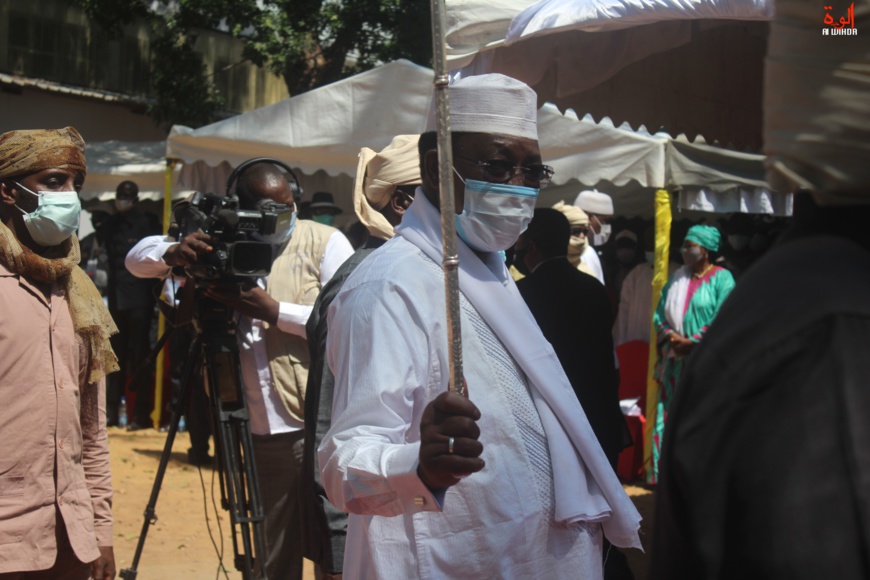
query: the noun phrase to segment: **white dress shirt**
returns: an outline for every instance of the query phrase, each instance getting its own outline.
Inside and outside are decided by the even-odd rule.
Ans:
[[[592,270],[592,274],[603,284],[605,284],[603,271],[597,251],[591,244],[588,244],[586,248],[580,257],[581,261],[585,264]]]
[[[245,316],[238,316],[238,331],[242,377],[250,419],[250,429],[253,434],[262,435],[282,433],[301,429],[304,425],[290,415],[273,385],[262,321]],[[177,242],[173,239],[162,236],[145,237],[131,249],[124,264],[133,275],[143,278],[162,278],[169,275],[171,268],[162,260],[166,250]],[[353,249],[346,237],[337,229],[329,238],[319,267],[321,287],[326,284],[345,260],[353,253]],[[282,331],[306,338],[305,326],[314,306],[280,302],[277,325]],[[267,277],[257,279],[258,286],[265,289]]]
[[[631,341],[641,340],[649,343],[652,321],[652,285],[654,269],[652,265],[647,263],[641,263],[631,270],[624,280],[621,291],[618,314],[613,327],[614,346],[618,346]]]

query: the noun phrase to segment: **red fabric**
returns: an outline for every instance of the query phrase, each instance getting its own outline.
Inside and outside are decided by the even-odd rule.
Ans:
[[[649,344],[644,341],[632,341],[618,346],[616,352],[619,363],[620,378],[619,393],[620,400],[640,397],[638,404],[641,409],[645,410],[649,353]],[[631,482],[641,477],[643,468],[644,438],[644,431],[645,417],[624,416],[634,444],[624,449],[620,454],[617,466],[617,475],[624,481]]]
[[[722,268],[714,265],[703,277],[699,278],[692,276],[688,288],[683,315],[685,316],[694,294],[703,284],[708,282],[718,271],[722,270]]]

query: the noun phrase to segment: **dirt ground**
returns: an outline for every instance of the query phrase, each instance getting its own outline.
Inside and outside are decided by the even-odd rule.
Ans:
[[[180,433],[174,444],[170,461],[156,506],[157,523],[150,527],[138,569],[138,580],[160,580],[171,578],[190,580],[203,580],[216,578],[220,561],[209,533],[209,526],[219,550],[223,539],[223,563],[230,579],[239,579],[242,575],[234,569],[232,558],[232,542],[229,532],[229,517],[220,507],[219,483],[208,468],[200,470],[185,463],[189,441],[186,433]],[[148,501],[167,435],[154,430],[128,433],[121,429],[111,427],[109,434],[114,491],[115,555],[119,571],[132,563],[144,518],[143,513]],[[643,516],[641,538],[647,553],[634,550],[627,551],[630,564],[638,580],[643,580],[646,575],[653,511],[652,492],[641,487],[627,486],[627,491]],[[314,580],[311,562],[305,562],[305,580]]]

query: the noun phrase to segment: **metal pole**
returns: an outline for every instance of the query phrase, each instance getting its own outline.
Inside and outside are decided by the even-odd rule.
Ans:
[[[452,154],[448,96],[448,75],[446,57],[446,44],[444,26],[444,0],[432,0],[432,25],[434,78],[436,109],[440,205],[443,245],[443,259],[442,264],[445,276],[445,284],[450,371],[449,390],[466,397],[466,391],[463,379],[458,269],[459,265],[456,236]]]
[[[160,349],[156,362],[155,375],[154,407],[150,416],[153,422],[154,427],[159,429],[163,404],[164,362],[164,349]],[[172,187],[173,177],[176,160],[167,158],[166,162],[164,192],[163,223],[163,232],[166,236],[170,223],[171,217],[172,195],[173,197]],[[166,321],[163,313],[158,313],[158,336],[163,336],[166,328]]]

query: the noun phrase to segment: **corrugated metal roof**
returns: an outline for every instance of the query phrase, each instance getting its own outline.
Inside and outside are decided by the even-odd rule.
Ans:
[[[149,105],[155,103],[154,99],[102,90],[72,86],[45,80],[0,73],[0,84],[16,86],[26,88],[33,88],[49,92],[64,94],[106,102],[122,104]]]

